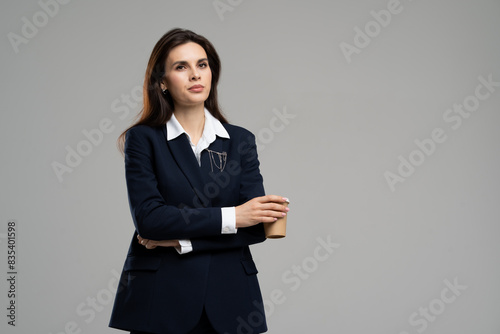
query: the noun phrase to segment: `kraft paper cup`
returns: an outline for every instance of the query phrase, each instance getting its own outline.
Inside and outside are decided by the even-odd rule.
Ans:
[[[275,239],[282,238],[286,236],[286,226],[288,213],[284,217],[278,218],[275,222],[271,223],[264,223],[265,237],[271,239]],[[287,206],[289,205],[289,201],[287,198],[287,200],[283,205]]]

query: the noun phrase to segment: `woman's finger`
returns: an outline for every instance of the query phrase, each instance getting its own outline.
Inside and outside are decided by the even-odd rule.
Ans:
[[[279,211],[269,210],[265,210],[267,211],[263,211],[261,215],[267,217],[280,218],[285,216],[286,214],[285,212]]]
[[[156,243],[154,241],[150,241],[146,244],[146,248],[149,249],[153,249],[157,247]]]
[[[141,237],[138,234],[138,240],[141,245],[146,246],[150,240],[149,239],[145,239]]]
[[[261,217],[257,220],[261,223],[272,223],[274,222],[279,218],[275,217],[274,217],[265,216]]]
[[[288,199],[282,196],[274,195],[264,195],[266,196],[259,197],[259,202],[263,203],[268,202],[270,202],[283,203],[288,201]]]
[[[265,203],[264,205],[263,203],[261,209],[264,210],[270,210],[282,212],[286,212],[289,211],[289,208],[282,204],[272,203]]]

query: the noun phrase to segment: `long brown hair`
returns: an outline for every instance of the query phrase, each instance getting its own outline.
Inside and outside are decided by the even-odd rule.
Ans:
[[[160,84],[164,78],[166,60],[171,50],[177,46],[191,42],[199,44],[206,52],[210,69],[212,73],[211,85],[211,89],[208,97],[204,104],[209,112],[222,123],[228,123],[222,113],[218,102],[217,85],[219,80],[221,67],[220,59],[213,45],[204,37],[186,29],[174,28],[162,36],[153,49],[147,65],[143,87],[143,107],[137,117],[137,121],[128,128],[119,136],[117,144],[119,149],[123,153],[125,140],[125,136],[128,130],[137,125],[160,126],[164,125],[170,118],[174,110],[174,103],[172,97],[169,92],[163,94]]]

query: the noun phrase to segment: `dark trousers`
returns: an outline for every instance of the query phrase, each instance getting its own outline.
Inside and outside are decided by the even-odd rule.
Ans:
[[[190,330],[189,334],[218,334],[212,326],[209,320],[205,311],[206,310],[203,310],[202,315],[198,323],[195,328],[191,331]],[[131,331],[130,334],[149,334],[151,333],[136,331]]]

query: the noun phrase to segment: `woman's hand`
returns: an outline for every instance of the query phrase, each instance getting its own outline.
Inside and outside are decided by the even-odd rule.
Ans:
[[[262,222],[263,223],[271,223],[284,216],[290,209],[282,204],[289,200],[281,196],[273,195],[268,195],[254,198],[241,205],[240,205],[235,208],[236,218],[236,228],[242,228],[252,226]]]
[[[179,244],[178,240],[155,240],[145,239],[141,237],[138,235],[137,237],[140,244],[144,246],[148,249],[153,249],[159,246],[162,247],[175,247],[179,246]]]

